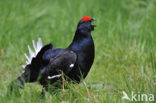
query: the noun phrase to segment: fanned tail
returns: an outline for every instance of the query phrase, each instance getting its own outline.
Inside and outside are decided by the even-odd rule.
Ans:
[[[26,65],[24,65],[22,65],[22,69],[23,67],[24,69],[27,64],[30,64],[33,58],[36,57],[36,56],[41,49],[42,47],[42,42],[41,38],[38,38],[37,44],[36,45],[34,40],[32,40],[34,51],[31,49],[29,45],[28,44],[29,56],[25,53],[26,54],[24,54],[27,60],[26,61]]]

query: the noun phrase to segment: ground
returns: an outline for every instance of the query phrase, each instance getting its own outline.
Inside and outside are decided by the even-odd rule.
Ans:
[[[136,101],[122,100],[123,92],[124,90],[130,98],[132,92],[138,94],[152,94],[156,96],[156,20],[156,0],[76,0],[11,0],[0,0],[0,82],[0,102],[3,103],[43,103],[128,103]],[[82,16],[90,16],[97,19],[94,23],[96,26],[95,30],[92,34],[95,45],[95,58],[94,63],[86,79],[80,84],[69,84],[67,89],[63,90],[61,89],[54,91],[57,93],[46,93],[45,98],[40,97],[42,87],[38,83],[30,84],[26,84],[25,89],[20,89],[19,93],[15,93],[11,96],[7,95],[8,87],[9,83],[20,75],[23,70],[21,65],[25,64],[25,60],[24,53],[28,53],[27,45],[29,44],[32,48],[32,40],[37,41],[38,37],[42,38],[44,44],[52,43],[56,47],[67,47],[71,42],[75,32],[78,21],[80,20]]]

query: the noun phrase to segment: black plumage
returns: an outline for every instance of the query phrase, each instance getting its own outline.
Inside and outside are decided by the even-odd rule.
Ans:
[[[24,73],[13,82],[12,81],[11,88],[12,90],[12,84],[16,82],[20,82],[18,83],[22,85],[17,85],[20,87],[24,86],[24,82],[32,82],[39,81],[41,85],[46,86],[50,83],[52,84],[58,80],[62,79],[61,78],[61,72],[62,72],[71,80],[73,80],[79,83],[81,80],[81,78],[85,78],[87,75],[93,63],[94,59],[94,44],[93,39],[90,32],[94,30],[94,25],[90,24],[95,20],[88,17],[86,16],[82,18],[78,24],[73,41],[72,42],[68,47],[64,49],[62,48],[53,48],[55,47],[51,44],[46,45],[43,47],[41,49],[36,56],[36,57],[33,58],[30,64],[26,65]]]

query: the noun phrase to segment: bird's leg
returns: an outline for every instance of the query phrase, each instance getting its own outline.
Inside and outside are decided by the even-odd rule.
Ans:
[[[48,90],[48,86],[43,86],[41,94],[42,97],[45,97],[45,95]]]

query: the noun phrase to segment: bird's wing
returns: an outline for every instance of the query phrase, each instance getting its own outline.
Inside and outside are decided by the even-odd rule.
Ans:
[[[48,61],[58,55],[61,50],[64,50],[60,48],[56,48],[58,49],[49,49],[45,51],[42,57],[42,58],[44,61]]]
[[[49,64],[43,68],[41,73],[44,74],[46,74],[49,80],[50,79],[56,78],[61,76],[60,70],[61,72],[62,70],[64,74],[68,74],[72,69],[74,66],[76,62],[77,57],[76,53],[70,50],[65,49],[61,49],[56,56],[55,56],[51,58],[50,59]]]

